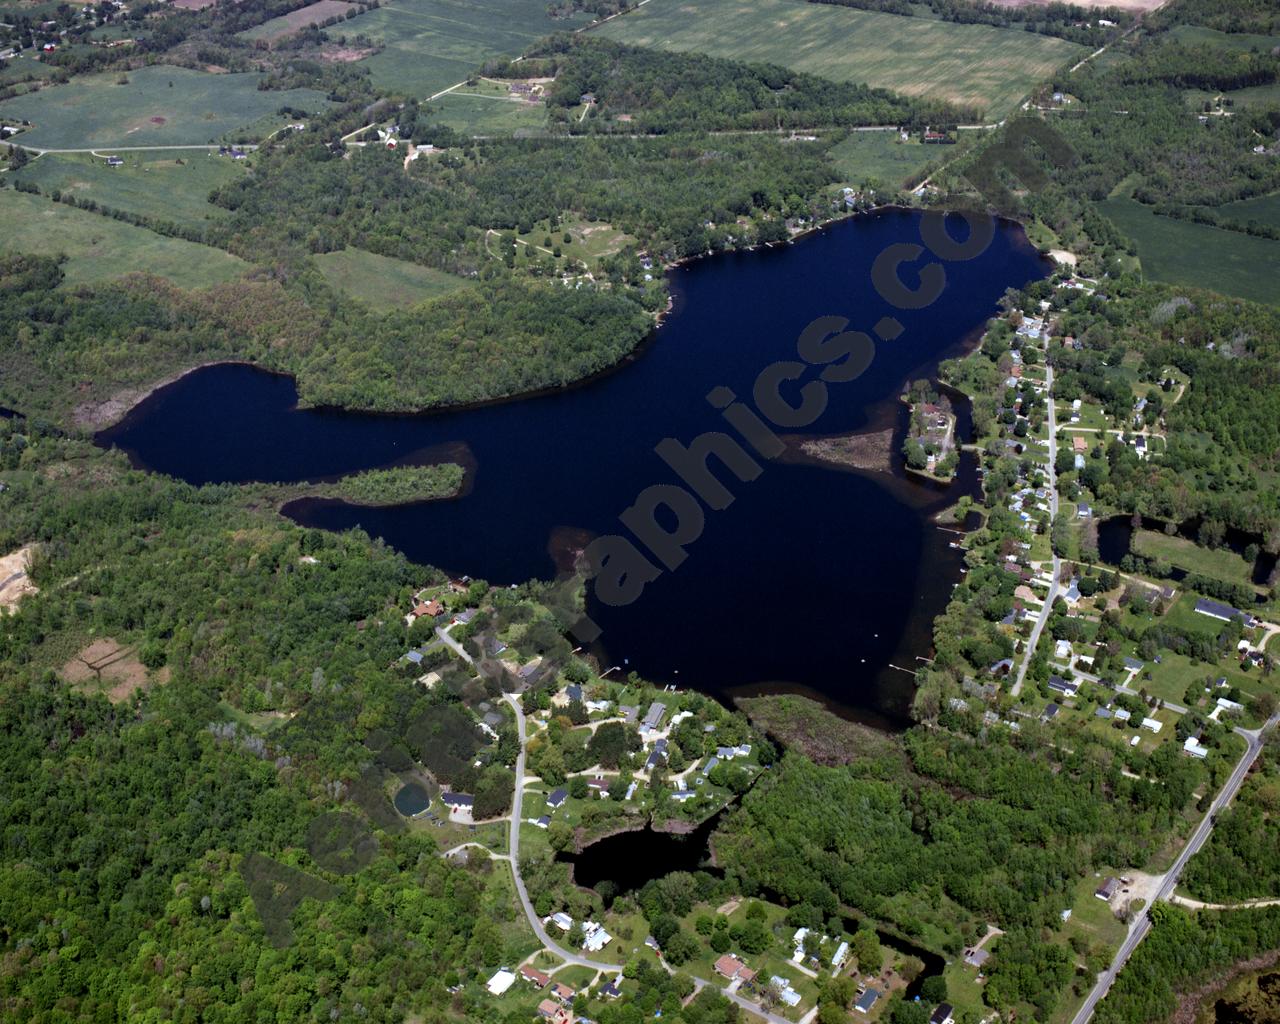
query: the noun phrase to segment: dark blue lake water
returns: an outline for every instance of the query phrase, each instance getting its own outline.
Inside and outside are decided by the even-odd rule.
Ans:
[[[939,359],[955,354],[992,313],[1002,292],[1044,275],[1046,267],[1016,225],[1001,224],[986,252],[970,262],[947,264],[947,288],[934,304],[917,312],[892,310],[874,291],[869,273],[873,259],[891,242],[919,242],[918,214],[889,210],[841,223],[789,246],[699,260],[671,272],[675,309],[649,344],[619,369],[577,388],[505,403],[419,416],[380,416],[296,408],[293,381],[238,365],[203,369],[155,393],[99,440],[125,449],[137,465],[196,483],[315,479],[396,463],[464,456],[474,472],[470,490],[457,500],[378,510],[310,500],[289,508],[299,522],[331,529],[360,526],[420,561],[499,584],[555,575],[555,550],[584,536],[626,532],[617,518],[651,484],[679,482],[653,449],[665,437],[688,443],[703,432],[727,428],[704,396],[722,384],[748,400],[761,369],[780,359],[796,359],[797,336],[816,316],[841,315],[866,332],[889,313],[906,327],[897,341],[879,342],[871,365],[856,382],[829,384],[830,404],[808,434],[835,434],[904,424],[897,398],[905,381],[929,374]],[[743,692],[805,691],[872,720],[902,721],[912,693],[910,676],[889,666],[912,668],[929,647],[929,624],[958,578],[959,557],[930,517],[962,492],[965,480],[944,491],[893,472],[854,472],[785,459],[764,463],[764,473],[749,483],[720,472],[736,499],[724,512],[707,512],[706,527],[683,565],[647,586],[641,599],[624,608],[593,607],[605,661],[725,698]]]

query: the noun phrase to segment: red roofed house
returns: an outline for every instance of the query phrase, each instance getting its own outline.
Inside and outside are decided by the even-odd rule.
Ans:
[[[522,977],[534,984],[536,988],[541,989],[545,987],[551,981],[550,976],[529,965],[525,965],[520,968],[519,972]]]

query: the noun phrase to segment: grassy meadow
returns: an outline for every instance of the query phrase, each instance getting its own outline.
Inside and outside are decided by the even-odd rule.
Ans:
[[[223,140],[267,117],[284,105],[316,111],[328,103],[322,94],[313,90],[259,91],[257,73],[215,74],[163,65],[136,69],[127,73],[128,84],[120,85],[118,73],[83,75],[64,85],[50,86],[0,103],[0,120],[29,119],[35,126],[21,135],[22,144],[30,147],[56,149],[202,145]],[[276,117],[278,125],[286,119]]]
[[[328,283],[339,290],[374,307],[409,307],[468,286],[466,279],[435,269],[357,249],[350,248],[313,257]]]
[[[534,104],[506,98],[495,93],[462,88],[439,97],[433,103],[432,123],[441,123],[463,134],[474,136],[503,135],[528,135],[539,134],[545,131],[548,119],[545,105],[541,103]]]
[[[590,19],[586,15],[557,22],[547,17],[545,0],[391,0],[379,8],[356,17],[331,32],[349,39],[361,33],[385,44],[385,50],[365,60],[375,85],[425,98],[467,78],[483,61],[496,56],[517,56],[534,40],[553,32],[576,28]]]
[[[343,0],[316,0],[316,2],[285,15],[270,19],[238,34],[239,37],[253,41],[262,40],[271,42],[288,37],[309,26],[319,24],[332,17],[344,15],[355,7]]]
[[[56,190],[73,196],[79,201],[91,200],[102,207],[170,221],[188,227],[198,227],[209,221],[226,215],[226,211],[208,202],[209,192],[247,173],[243,163],[202,151],[179,151],[123,152],[124,166],[108,167],[104,159],[87,154],[46,154],[32,160],[13,176],[17,179],[34,184],[46,195]]]
[[[909,94],[941,97],[982,108],[991,117],[1001,117],[1012,111],[1032,86],[1059,66],[1085,55],[1084,47],[1042,35],[982,25],[963,25],[922,17],[909,17],[795,0],[651,0],[644,7],[592,30],[624,43],[783,65],[838,81],[864,82]]]
[[[55,255],[64,254],[69,258],[64,267],[66,283],[71,285],[98,282],[136,271],[151,272],[185,288],[204,287],[234,279],[249,269],[249,265],[239,258],[208,246],[168,237],[105,216],[61,204],[44,197],[3,188],[0,192],[0,221],[7,225],[0,237],[0,251]]]
[[[908,178],[933,160],[949,156],[956,152],[957,146],[925,146],[916,137],[908,142],[900,142],[897,131],[851,132],[847,138],[830,149],[829,155],[843,180],[852,183],[860,183],[865,180],[877,181],[890,188],[900,188]]]
[[[1225,294],[1273,304],[1280,302],[1275,283],[1280,277],[1280,242],[1181,220],[1158,216],[1132,198],[1115,196],[1096,205],[1124,233],[1136,242],[1144,273],[1152,280],[1210,288]]]

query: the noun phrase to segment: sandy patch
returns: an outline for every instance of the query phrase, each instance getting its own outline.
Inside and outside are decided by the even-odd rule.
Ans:
[[[99,638],[88,645],[60,669],[60,674],[71,684],[92,692],[103,692],[113,704],[126,700],[137,690],[146,686],[150,680],[146,669],[138,659],[134,648],[121,645],[111,638]],[[166,667],[155,674],[154,681],[166,682],[170,674]]]
[[[1065,250],[1055,249],[1049,251],[1049,255],[1058,263],[1075,267],[1078,261],[1075,254]]]
[[[0,558],[0,608],[10,612],[15,611],[19,602],[23,597],[39,592],[27,574],[36,545],[28,545]]]

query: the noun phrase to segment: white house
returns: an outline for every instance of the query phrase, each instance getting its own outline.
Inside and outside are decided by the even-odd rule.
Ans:
[[[1160,732],[1162,728],[1162,723],[1155,719],[1148,717],[1144,717],[1141,723],[1141,727],[1155,734]]]
[[[506,968],[500,968],[486,983],[487,990],[494,996],[499,996],[506,992],[514,983],[516,979],[515,973]]]
[[[1184,743],[1184,752],[1196,758],[1203,759],[1207,756],[1208,749],[1202,745],[1197,736],[1189,736]]]

